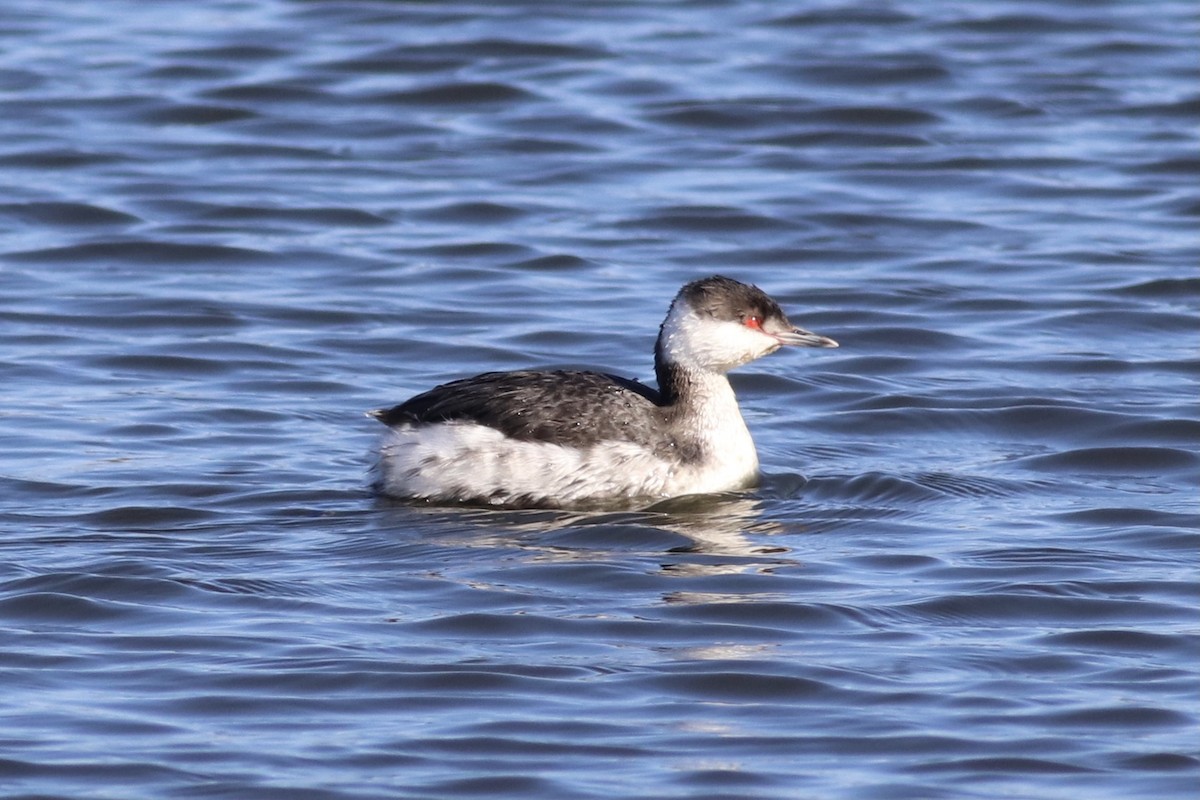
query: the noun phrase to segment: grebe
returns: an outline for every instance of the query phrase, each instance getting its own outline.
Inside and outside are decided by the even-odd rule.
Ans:
[[[783,346],[838,347],[836,341],[793,326],[777,303],[758,288],[720,275],[685,284],[674,298],[654,346],[658,391],[632,380],[595,372],[562,370],[491,372],[441,385],[391,408],[369,412],[386,426],[373,467],[373,486],[391,497],[523,507],[568,507],[736,490],[756,483],[759,459],[726,374],[731,369],[771,353]]]

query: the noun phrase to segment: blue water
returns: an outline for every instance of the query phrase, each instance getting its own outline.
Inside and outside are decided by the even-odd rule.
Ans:
[[[1200,781],[1200,390],[1200,13],[1193,2],[780,2],[412,3],[357,0],[60,3],[9,0],[0,12],[0,795],[17,798],[880,798],[1189,798]],[[647,380],[655,330],[680,283],[717,271],[761,285],[802,325],[840,340],[840,350],[780,353],[733,375],[766,474],[756,491],[595,514],[412,507],[371,497],[364,472],[378,425],[363,414],[444,381],[490,369],[584,364]]]

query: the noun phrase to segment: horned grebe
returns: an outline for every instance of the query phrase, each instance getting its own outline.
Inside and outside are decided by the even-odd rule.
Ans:
[[[389,496],[433,501],[476,502],[508,506],[568,507],[740,489],[754,484],[758,473],[758,456],[725,373],[733,368],[778,350],[781,346],[838,347],[834,340],[794,327],[775,301],[758,288],[719,275],[686,284],[677,294],[660,329],[654,352],[658,391],[632,380],[597,372],[573,371],[491,372],[441,385],[392,408],[370,412],[386,426],[373,467],[375,489]]]

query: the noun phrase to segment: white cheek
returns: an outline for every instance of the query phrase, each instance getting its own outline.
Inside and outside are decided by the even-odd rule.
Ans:
[[[725,371],[765,355],[779,348],[778,341],[764,333],[734,322],[715,322],[710,319],[701,319],[691,312],[669,320],[668,339],[668,353],[676,363],[695,365]]]

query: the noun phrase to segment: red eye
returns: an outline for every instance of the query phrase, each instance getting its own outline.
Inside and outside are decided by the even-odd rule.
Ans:
[[[746,327],[756,330],[761,330],[762,326],[762,321],[760,317],[755,315],[746,317],[744,321]]]

